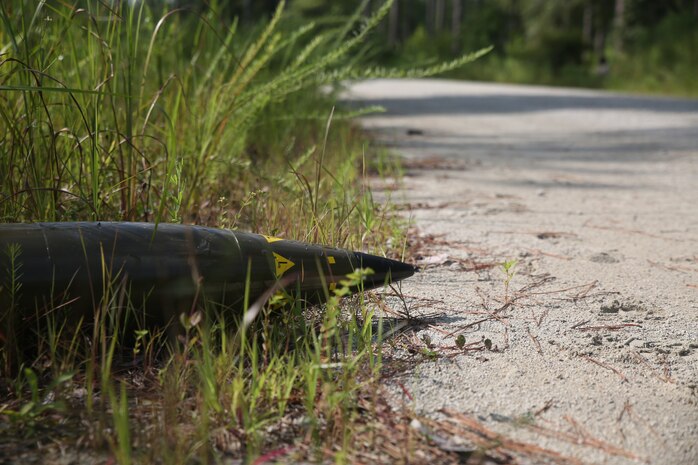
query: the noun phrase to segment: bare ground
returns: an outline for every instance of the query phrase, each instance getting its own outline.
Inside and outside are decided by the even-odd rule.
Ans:
[[[431,80],[380,80],[354,84],[350,89],[351,99],[387,107],[387,113],[363,119],[364,125],[405,158],[406,177],[402,186],[376,185],[383,195],[401,204],[417,228],[412,238],[413,257],[424,270],[401,287],[415,313],[439,313],[436,323],[417,332],[413,341],[432,356],[391,381],[395,403],[405,403],[427,419],[413,428],[439,438],[449,448],[489,445],[525,463],[698,463],[698,101],[636,97],[588,91]],[[509,280],[500,263],[516,260]]]

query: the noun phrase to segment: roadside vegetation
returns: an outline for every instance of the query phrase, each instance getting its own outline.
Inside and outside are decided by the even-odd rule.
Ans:
[[[282,1],[263,22],[241,24],[222,2],[194,10],[162,2],[78,2],[14,0],[0,4],[0,222],[110,220],[187,223],[239,229],[383,254],[401,255],[405,229],[391,213],[390,205],[376,205],[365,181],[369,171],[387,176],[396,170],[350,122],[351,117],[373,109],[346,110],[335,106],[332,87],[345,79],[385,76],[426,76],[452,70],[484,54],[485,50],[419,69],[396,70],[363,66],[372,35],[392,9],[390,0],[364,16],[369,0],[348,16],[313,22],[286,13]],[[109,291],[95,309],[95,328],[73,328],[51,318],[50,311],[33,319],[39,353],[11,373],[0,350],[0,456],[18,460],[141,463],[212,463],[241,458],[248,464],[284,459],[349,462],[371,450],[371,461],[409,460],[415,440],[405,427],[397,438],[394,434],[411,419],[387,414],[381,389],[384,327],[376,316],[378,295],[341,298],[360,278],[360,271],[337,289],[322,310],[267,303],[253,320],[241,325],[242,315],[206,320],[204,308],[181,316],[182,333],[174,344],[163,334],[143,330],[127,336],[136,343],[122,348],[119,320],[123,298]],[[11,295],[22,290],[9,281],[0,290]],[[12,339],[0,321],[3,345]],[[21,259],[12,265],[14,274],[21,274]]]
[[[495,49],[475,66],[454,70],[448,76],[454,78],[517,83],[575,86],[679,96],[698,96],[698,81],[695,77],[698,60],[698,3],[694,0],[572,0],[560,1],[526,0],[398,0],[394,4],[386,25],[382,30],[383,42],[388,45],[375,58],[380,62],[407,63],[412,66],[454,56],[465,50],[493,45]]]

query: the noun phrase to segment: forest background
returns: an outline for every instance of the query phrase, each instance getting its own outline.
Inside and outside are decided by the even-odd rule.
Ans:
[[[375,36],[369,59],[373,63],[419,66],[454,57],[463,52],[493,45],[494,51],[474,65],[450,72],[450,77],[488,81],[576,86],[662,94],[698,95],[698,0],[460,0],[396,0]],[[290,12],[302,18],[323,18],[327,23],[340,22],[360,4],[355,0],[294,0],[288,3]],[[230,14],[237,15],[248,22],[273,10],[276,1],[239,0],[229,4]],[[366,16],[375,10],[382,2],[374,0],[366,4]]]

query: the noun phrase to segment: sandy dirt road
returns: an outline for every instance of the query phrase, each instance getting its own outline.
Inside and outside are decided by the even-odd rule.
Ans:
[[[464,413],[506,437],[555,451],[572,463],[622,463],[697,464],[698,452],[698,101],[635,97],[588,91],[433,80],[379,80],[354,84],[348,97],[365,105],[383,105],[388,112],[363,119],[364,126],[405,158],[406,174],[401,190],[380,192],[406,208],[419,232],[421,244],[416,258],[423,271],[402,286],[416,312],[441,314],[432,327],[419,330],[415,344],[428,342],[437,358],[419,363],[395,381],[394,391],[422,415],[445,419],[444,408]],[[507,290],[507,274],[496,263],[518,260]],[[545,462],[545,453],[524,456],[523,463]],[[459,335],[465,338],[463,350],[455,345]],[[492,348],[483,349],[487,338]]]

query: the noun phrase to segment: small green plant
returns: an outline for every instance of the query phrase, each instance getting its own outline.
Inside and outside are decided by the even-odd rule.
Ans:
[[[134,329],[133,334],[132,365],[139,366],[145,371],[150,371],[159,363],[163,356],[164,350],[168,344],[168,335],[167,328],[155,329],[142,329]]]
[[[43,400],[41,397],[41,389],[39,385],[39,380],[35,372],[30,368],[24,368],[23,372],[24,380],[29,389],[30,399],[26,402],[16,411],[8,409],[0,410],[0,415],[4,415],[9,417],[14,422],[28,428],[34,428],[44,414],[48,412],[63,412],[67,409],[65,403],[59,399],[55,399],[56,395],[59,394],[63,386],[73,378],[73,373],[65,373],[53,379],[50,383],[43,391],[47,394]]]
[[[513,424],[518,427],[522,427],[531,426],[535,425],[536,421],[536,415],[532,412],[528,411],[518,416],[513,419]]]
[[[172,223],[178,223],[182,221],[181,212],[184,196],[184,191],[185,187],[182,172],[182,163],[179,159],[175,164],[173,172],[168,176],[169,184],[168,186],[167,183],[165,189],[169,197],[170,211],[170,216],[169,221]]]
[[[516,274],[516,266],[519,261],[514,259],[506,261],[501,264],[501,268],[505,275],[505,279],[504,283],[505,289],[505,303],[510,303],[510,298],[509,294],[510,284],[512,280]]]
[[[115,393],[113,388],[109,388],[109,396],[112,413],[113,422],[116,438],[110,441],[111,446],[119,465],[130,465],[132,462],[132,452],[129,422],[129,405],[126,390],[126,386],[122,382],[119,396]]]
[[[421,347],[420,353],[427,358],[433,360],[438,358],[439,356],[438,352],[432,350],[426,347],[422,348]]]
[[[433,345],[432,344],[432,340],[430,335],[426,333],[425,332],[422,336],[422,340],[424,343],[426,347],[430,349]]]
[[[9,244],[6,249],[1,252],[7,255],[8,269],[6,270],[7,282],[0,282],[0,305],[5,307],[0,315],[0,331],[4,337],[0,346],[0,361],[6,373],[11,373],[17,366],[21,362],[20,355],[19,341],[17,336],[20,330],[18,323],[17,307],[16,303],[21,291],[22,285],[20,281],[22,274],[22,264],[20,259],[22,252],[20,244]]]

